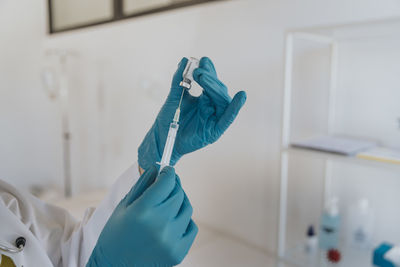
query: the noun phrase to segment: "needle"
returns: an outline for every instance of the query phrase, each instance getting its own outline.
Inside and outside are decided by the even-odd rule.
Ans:
[[[178,109],[180,109],[184,94],[185,90],[186,89],[182,88],[182,92],[178,107]]]

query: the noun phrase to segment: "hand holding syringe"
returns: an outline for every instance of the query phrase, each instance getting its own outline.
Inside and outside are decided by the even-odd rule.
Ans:
[[[193,72],[199,65],[199,60],[195,58],[190,58],[183,73],[183,79],[180,85],[182,87],[182,92],[181,97],[172,122],[170,125],[166,142],[164,148],[162,158],[160,163],[159,161],[160,168],[160,172],[166,166],[170,166],[171,157],[174,147],[175,141],[179,127],[180,110],[182,102],[183,97],[186,90],[191,90],[191,84],[193,81]]]
[[[183,58],[172,80],[171,88],[167,98],[150,130],[147,133],[138,150],[138,159],[139,165],[142,171],[146,170],[152,166],[157,162],[161,165],[161,169],[166,166],[175,166],[181,157],[187,154],[198,150],[217,141],[229,127],[235,119],[246,100],[246,93],[243,91],[237,92],[232,100],[229,94],[228,89],[218,77],[214,64],[209,58],[203,57],[200,61],[192,59]],[[198,96],[194,96],[185,91],[190,88],[193,80],[202,88],[202,93]],[[175,112],[175,117],[171,117]]]

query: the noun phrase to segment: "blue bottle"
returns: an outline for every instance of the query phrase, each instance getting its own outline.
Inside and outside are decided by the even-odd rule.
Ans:
[[[339,244],[339,234],[341,219],[339,212],[338,203],[338,198],[332,198],[327,204],[322,215],[321,220],[320,226],[319,243],[319,247],[324,250],[337,249]]]

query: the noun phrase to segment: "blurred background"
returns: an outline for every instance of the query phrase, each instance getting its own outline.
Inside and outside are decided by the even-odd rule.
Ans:
[[[176,167],[195,210],[195,217],[200,225],[200,234],[193,251],[182,265],[189,266],[273,266],[284,263],[277,260],[279,237],[293,247],[304,241],[308,225],[318,226],[327,191],[339,198],[340,211],[366,197],[375,209],[374,246],[381,241],[400,242],[400,231],[395,227],[400,221],[394,206],[399,203],[400,173],[396,164],[361,163],[324,154],[302,155],[302,151],[287,155],[286,130],[295,142],[316,134],[343,134],[365,138],[390,147],[400,147],[399,63],[400,25],[400,0],[302,0],[235,0],[213,1],[122,1],[0,0],[0,179],[67,208],[77,217],[82,216],[84,208],[98,203],[119,175],[137,160],[137,149],[154,120],[169,90],[172,77],[181,58],[208,56],[214,61],[220,77],[233,95],[241,89],[247,92],[249,99],[235,122],[218,142],[181,160]],[[322,45],[335,37],[364,36],[372,30],[375,40],[362,38],[343,45],[335,73],[331,73],[332,54]],[[316,32],[329,40],[308,41],[307,47],[300,43],[286,44],[287,33],[296,32]],[[71,199],[63,199],[65,174],[71,179]],[[296,91],[288,98],[289,81],[293,81],[292,88],[308,88],[305,93]],[[330,103],[332,88],[337,90],[334,104]],[[337,108],[336,117],[331,116],[332,104]],[[288,46],[301,52],[289,54]],[[288,122],[285,112],[293,115],[293,120]],[[332,84],[332,75],[337,75],[337,83]],[[284,61],[297,56],[298,62]],[[365,263],[342,266],[369,266]],[[329,185],[324,178],[328,176],[332,178]]]

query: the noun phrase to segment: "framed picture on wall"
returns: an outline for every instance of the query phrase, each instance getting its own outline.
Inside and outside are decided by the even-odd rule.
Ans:
[[[49,22],[49,33],[54,33],[77,29],[106,23],[139,16],[170,10],[203,3],[209,2],[224,1],[222,0],[84,0],[48,0]]]

